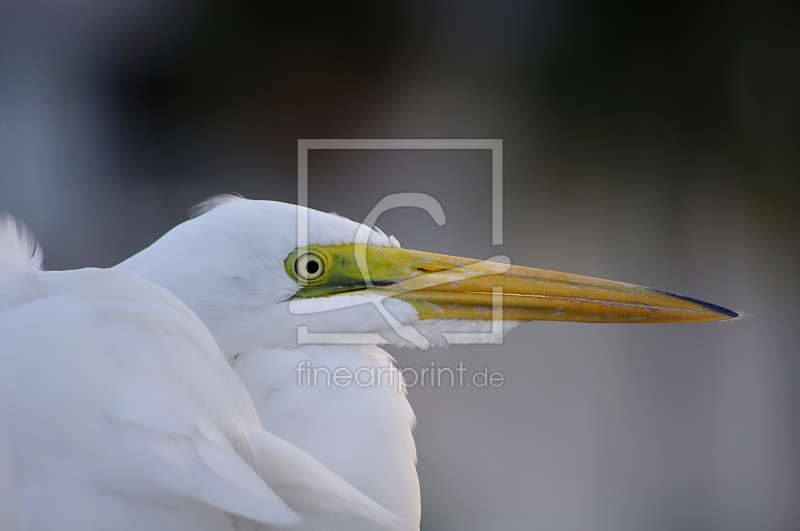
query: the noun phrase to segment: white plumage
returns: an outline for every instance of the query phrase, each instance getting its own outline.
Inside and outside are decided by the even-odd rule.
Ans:
[[[375,346],[317,345],[297,345],[297,326],[304,325],[316,332],[344,333],[378,331],[398,344],[408,344],[394,332],[372,304],[361,304],[334,311],[297,314],[290,310],[290,299],[301,287],[285,273],[284,260],[297,246],[297,206],[274,202],[231,198],[213,202],[214,208],[178,226],[148,248],[118,266],[167,288],[188,304],[209,327],[250,393],[264,427],[309,453],[362,492],[404,520],[403,529],[417,530],[420,522],[420,498],[416,467],[416,452],[412,436],[414,417],[403,387],[396,384],[368,386],[298,385],[298,365],[305,360],[315,368],[330,370],[393,365],[389,354]],[[353,243],[360,225],[340,216],[309,210],[309,245],[336,245]],[[356,516],[319,514],[306,518],[298,530],[379,530],[380,525]],[[418,321],[412,307],[400,301],[388,301],[394,312],[409,321]],[[396,249],[397,241],[377,231],[371,231],[370,244]],[[325,298],[291,302],[322,310],[330,299]],[[342,295],[365,303],[373,295]]]
[[[249,394],[225,359],[207,328],[186,305],[166,290],[124,271],[91,269],[63,272],[39,272],[41,256],[31,241],[8,217],[0,225],[0,529],[60,530],[141,529],[219,530],[250,527],[250,520],[283,526],[300,523],[300,513],[313,514],[319,511],[355,512],[389,527],[397,527],[399,520],[300,450],[262,429]]]

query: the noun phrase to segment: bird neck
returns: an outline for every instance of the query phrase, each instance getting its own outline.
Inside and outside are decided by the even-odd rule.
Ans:
[[[416,470],[416,451],[411,433],[415,419],[405,395],[405,387],[389,353],[374,346],[361,347],[334,345],[309,345],[289,350],[263,348],[240,354],[232,363],[253,398],[262,423],[267,430],[294,444],[317,459],[354,486],[410,523],[409,529],[418,529],[420,511],[419,488]]]

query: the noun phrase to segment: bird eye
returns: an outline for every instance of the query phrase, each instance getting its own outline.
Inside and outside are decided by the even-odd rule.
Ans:
[[[324,263],[321,257],[313,253],[306,253],[297,258],[295,265],[295,271],[300,279],[307,281],[315,280],[321,276],[324,270]]]

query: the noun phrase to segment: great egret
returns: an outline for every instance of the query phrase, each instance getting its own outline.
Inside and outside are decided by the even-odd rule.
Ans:
[[[207,328],[187,306],[166,290],[126,271],[90,269],[60,272],[40,272],[41,256],[32,238],[8,216],[0,219],[0,529],[6,531],[29,530],[183,530],[187,531],[249,529],[256,522],[281,526],[298,525],[302,512],[335,511],[357,513],[383,527],[400,529],[400,520],[351,486],[307,454],[264,430],[245,387],[227,362]]]
[[[118,266],[168,289],[186,303],[207,326],[251,395],[264,428],[302,449],[406,522],[404,529],[418,529],[420,516],[419,487],[415,467],[416,453],[411,433],[415,418],[404,395],[392,381],[393,359],[376,345],[346,345],[370,334],[368,342],[399,345],[447,343],[443,334],[469,333],[485,329],[500,299],[506,330],[524,321],[545,320],[600,322],[684,322],[726,320],[739,316],[733,311],[695,299],[644,287],[574,275],[406,250],[393,238],[341,217],[283,203],[228,197],[207,202],[199,216],[176,227],[146,249]],[[333,373],[342,368],[352,374],[365,367],[380,375],[371,385],[330,385],[329,380],[312,385],[298,377],[309,367]],[[378,526],[357,516],[312,514],[303,521],[301,529],[372,530]],[[308,221],[308,244],[298,248],[297,231],[298,208]],[[303,344],[308,333],[324,333],[329,344]]]

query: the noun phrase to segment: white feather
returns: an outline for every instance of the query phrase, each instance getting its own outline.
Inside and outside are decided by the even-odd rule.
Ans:
[[[165,287],[186,302],[206,323],[249,390],[263,424],[271,432],[294,444],[405,521],[402,530],[418,530],[420,518],[419,484],[416,472],[416,453],[411,432],[415,421],[401,382],[370,387],[298,386],[296,369],[301,361],[313,362],[313,367],[332,371],[345,367],[354,372],[363,367],[394,368],[390,356],[376,347],[338,345],[302,346],[298,341],[298,325],[316,333],[348,333],[379,332],[389,343],[408,344],[391,328],[374,304],[381,298],[372,294],[289,301],[300,286],[285,273],[284,259],[297,248],[297,214],[308,215],[308,244],[325,246],[353,243],[361,225],[342,217],[282,203],[226,197],[204,204],[203,214],[180,225],[146,249],[118,266]],[[372,531],[380,528],[374,520],[334,514],[306,513],[302,530]],[[419,320],[414,307],[399,300],[384,300],[387,307],[405,325]],[[397,240],[378,230],[369,229],[369,243],[380,246],[399,247]],[[458,329],[472,330],[479,325],[469,322]],[[442,339],[438,328],[431,330],[432,337]],[[270,483],[289,502],[286,494]]]
[[[392,364],[392,359],[385,351],[373,346],[354,347],[343,345],[309,345],[294,349],[260,349],[238,356],[232,365],[250,392],[265,428],[308,452],[354,486],[405,520],[404,530],[418,530],[420,515],[420,496],[416,468],[416,452],[412,435],[415,418],[406,397],[402,377]],[[312,514],[298,527],[304,531],[321,530],[373,531],[380,528],[370,522],[357,518],[325,514]],[[351,375],[360,374],[362,384],[338,385],[332,380],[337,369]]]
[[[205,326],[187,306],[165,289],[122,270],[87,270],[39,273],[40,259],[28,236],[21,235],[12,219],[0,224],[0,256],[4,256],[0,279],[0,403],[0,529],[62,530],[125,529],[215,530],[233,529],[231,513],[244,528],[253,521],[280,526],[299,524],[301,518],[291,507],[357,513],[391,528],[398,528],[398,519],[303,452],[263,430],[250,397]]]
[[[2,252],[0,256],[0,284],[9,283],[19,276],[28,272],[41,270],[43,255],[34,238],[25,226],[6,213],[0,213],[0,248]]]

